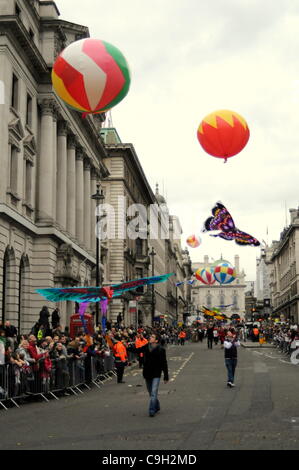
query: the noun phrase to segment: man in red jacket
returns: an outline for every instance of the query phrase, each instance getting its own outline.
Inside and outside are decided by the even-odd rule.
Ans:
[[[35,362],[32,365],[32,369],[34,373],[34,380],[32,392],[35,393],[40,392],[42,389],[42,380],[40,374],[40,366],[38,361],[46,357],[50,353],[40,353],[37,347],[37,340],[35,336],[30,334],[29,339],[29,345],[28,349],[29,355],[33,358]]]

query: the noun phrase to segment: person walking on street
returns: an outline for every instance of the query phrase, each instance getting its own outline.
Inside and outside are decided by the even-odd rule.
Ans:
[[[183,345],[185,344],[186,334],[186,333],[183,329],[181,332],[180,330],[179,337],[179,344]]]
[[[237,348],[240,344],[235,331],[232,327],[228,332],[224,342],[225,364],[227,369],[228,377],[227,382],[227,386],[231,388],[235,386],[234,381],[235,371],[237,364]]]
[[[216,328],[214,328],[213,333],[214,340],[214,344],[217,345],[218,343],[219,336],[218,331],[218,329]]]
[[[149,416],[154,417],[157,412],[160,411],[160,404],[158,398],[158,390],[162,373],[163,370],[164,379],[164,383],[167,383],[169,379],[168,372],[168,367],[165,349],[160,345],[160,338],[158,334],[152,334],[149,338],[149,343],[139,349],[143,352],[144,356],[143,376],[146,382],[147,389],[150,397],[149,408]]]
[[[135,345],[136,349],[138,349],[144,346],[148,343],[148,341],[145,337],[144,339],[143,333],[137,333],[137,336],[135,341]],[[139,368],[142,368],[143,366],[143,362],[144,356],[142,352],[139,352],[137,351],[138,354]]]
[[[214,327],[213,325],[209,325],[209,327],[207,329],[207,339],[208,349],[212,349],[213,347],[214,336],[213,331],[214,331]]]
[[[125,383],[123,380],[123,376],[125,367],[128,363],[128,359],[127,350],[121,339],[121,337],[118,333],[114,335],[114,339],[115,345],[114,343],[113,349],[115,360],[115,364],[117,375],[117,383]]]

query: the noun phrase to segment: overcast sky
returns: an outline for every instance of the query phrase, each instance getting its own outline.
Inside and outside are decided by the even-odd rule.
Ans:
[[[241,267],[245,270],[247,281],[255,279],[256,258],[261,253],[259,248],[237,246],[233,241],[226,241],[200,233],[203,224],[216,201],[221,201],[231,213],[237,227],[268,243],[280,237],[280,233],[289,220],[289,208],[299,206],[299,167],[298,162],[299,144],[299,3],[295,0],[150,0],[108,0],[55,0],[63,19],[88,26],[92,37],[105,40],[120,48],[129,62],[132,74],[131,88],[126,98],[112,110],[113,123],[123,142],[133,143],[153,191],[157,181],[166,196],[170,212],[178,216],[183,229],[182,246],[186,246],[185,239],[193,233],[199,233],[203,244],[197,249],[189,249],[192,261],[202,261],[205,254],[216,259],[221,256],[233,262],[235,254],[239,254]],[[226,163],[205,153],[198,142],[196,134],[199,123],[208,113],[219,109],[228,109],[238,112],[248,121],[251,137],[245,149]]]

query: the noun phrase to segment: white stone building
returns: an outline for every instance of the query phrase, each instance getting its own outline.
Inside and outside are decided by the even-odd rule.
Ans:
[[[282,320],[289,320],[298,323],[299,319],[299,240],[299,208],[297,209],[290,209],[290,213],[291,219],[289,227],[285,228],[281,235],[280,240],[273,243],[273,253],[271,259],[272,264],[271,279],[271,295],[274,314],[280,316]]]
[[[225,284],[221,285],[217,282],[212,285],[206,285],[198,281],[193,284],[192,291],[192,302],[194,305],[196,310],[198,310],[203,306],[210,308],[218,308],[222,311],[229,317],[233,314],[237,314],[244,319],[245,313],[245,291],[246,287],[244,270],[240,270],[239,256],[237,254],[234,258],[234,263],[229,262],[236,268],[236,277],[234,281],[226,285]],[[222,262],[226,262],[226,260],[220,259],[216,261],[212,260],[206,255],[203,262],[196,262],[192,264],[193,273],[199,269],[203,269]],[[220,307],[224,305],[231,305],[228,307]]]
[[[58,10],[54,1],[22,0],[0,0],[0,79],[5,91],[5,103],[0,105],[0,136],[1,148],[0,201],[0,319],[11,321],[22,332],[27,332],[37,320],[42,305],[55,306],[44,300],[35,292],[36,288],[77,285],[88,285],[92,283],[92,272],[95,265],[95,204],[90,197],[96,190],[96,182],[109,174],[103,162],[105,150],[99,135],[100,117],[81,120],[80,114],[66,107],[53,92],[51,82],[51,68],[59,52],[67,45],[75,40],[89,36],[88,28],[65,21],[60,21]],[[73,302],[64,302],[60,305],[62,316],[62,326],[67,325],[75,307]]]

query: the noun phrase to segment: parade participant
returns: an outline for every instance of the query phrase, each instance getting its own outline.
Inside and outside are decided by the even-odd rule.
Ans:
[[[213,348],[213,343],[214,337],[213,330],[214,332],[214,327],[211,323],[207,329],[207,340],[208,348],[211,349]]]
[[[240,344],[235,331],[232,327],[228,332],[224,342],[225,364],[227,369],[228,375],[227,386],[231,388],[235,386],[234,381],[235,370],[237,365],[237,348]]]
[[[149,343],[147,339],[143,337],[143,333],[137,333],[136,339],[135,342],[135,347],[137,350]],[[144,360],[144,356],[143,352],[139,352],[137,351],[139,364],[139,368],[142,368]]]
[[[114,343],[113,350],[115,358],[115,364],[117,371],[117,383],[126,383],[122,380],[123,378],[124,370],[126,365],[128,365],[128,361],[127,350],[121,339],[121,335],[117,334],[115,334],[113,339]]]
[[[221,349],[225,348],[224,347],[224,342],[226,334],[226,331],[222,326],[219,330],[219,336],[221,344]]]
[[[144,353],[144,359],[143,376],[145,379],[148,392],[150,397],[149,408],[149,416],[154,417],[157,412],[160,411],[160,404],[158,398],[158,390],[162,372],[163,370],[164,379],[164,383],[167,383],[169,379],[168,374],[168,367],[165,349],[159,344],[160,338],[158,334],[151,334],[149,340],[148,344],[139,349]]]
[[[219,344],[218,343],[218,338],[219,340],[218,333],[218,329],[216,328],[214,328],[213,332],[213,336],[215,345]]]
[[[186,333],[183,329],[182,332],[181,330],[178,336],[179,336],[179,344],[184,345],[186,337]]]

